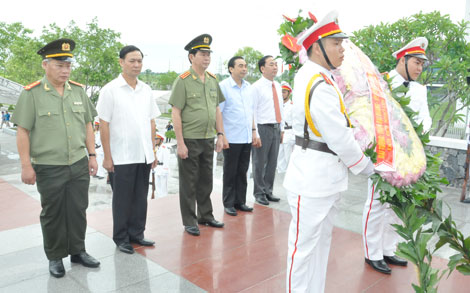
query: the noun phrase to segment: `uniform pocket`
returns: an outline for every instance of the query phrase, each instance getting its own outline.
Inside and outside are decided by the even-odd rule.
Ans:
[[[84,118],[85,109],[84,109],[83,105],[72,105],[71,107],[72,111],[74,114],[74,118],[79,121],[79,122],[84,123],[85,119]]]
[[[347,175],[347,169],[345,165],[336,157],[335,158],[335,159],[330,161],[328,165],[328,176],[331,184],[332,183],[336,183],[344,179]]]
[[[62,122],[60,120],[59,109],[49,108],[45,107],[47,108],[39,108],[38,111],[38,120],[37,127],[40,128],[46,128],[48,129],[56,127],[57,123],[58,123]]]

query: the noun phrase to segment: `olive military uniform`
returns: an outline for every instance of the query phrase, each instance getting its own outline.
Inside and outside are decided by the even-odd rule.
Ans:
[[[36,174],[38,190],[41,196],[42,211],[40,217],[44,241],[44,249],[49,260],[60,259],[69,255],[73,255],[85,250],[84,242],[86,227],[86,209],[88,205],[88,190],[90,178],[88,172],[88,160],[86,154],[86,124],[92,122],[97,113],[90,100],[85,93],[81,85],[71,81],[65,83],[63,96],[61,97],[45,76],[43,79],[25,87],[19,98],[12,121],[30,132],[30,156]]]
[[[183,160],[178,156],[180,200],[180,206],[184,226],[197,226],[197,220],[209,221],[214,219],[210,197],[212,190],[212,170],[214,147],[214,138],[216,134],[216,107],[225,100],[215,76],[205,71],[205,83],[201,80],[192,68],[183,74],[175,81],[169,103],[173,106],[181,110],[182,130],[184,141],[188,149],[188,158]],[[195,201],[197,201],[198,209],[198,215],[196,218],[195,207]]]

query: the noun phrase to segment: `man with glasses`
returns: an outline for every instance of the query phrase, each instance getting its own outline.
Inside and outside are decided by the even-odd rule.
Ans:
[[[92,124],[97,112],[80,84],[69,80],[75,41],[68,39],[58,39],[48,44],[37,52],[43,58],[42,67],[45,71],[45,77],[25,87],[19,98],[12,120],[18,125],[17,136],[17,145],[22,167],[21,179],[24,183],[32,185],[37,182],[37,188],[41,196],[42,209],[40,217],[45,252],[49,262],[49,270],[51,275],[58,278],[65,275],[62,258],[71,255],[71,263],[79,263],[87,267],[98,267],[101,263],[85,252],[86,212],[88,204],[88,192],[90,177],[96,175],[97,169],[93,128]]]

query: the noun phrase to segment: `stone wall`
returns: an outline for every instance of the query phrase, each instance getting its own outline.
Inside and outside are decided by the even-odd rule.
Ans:
[[[441,176],[446,177],[449,182],[449,186],[456,187],[462,187],[463,182],[465,174],[465,169],[464,167],[466,159],[467,143],[465,140],[461,140],[448,138],[438,137],[431,137],[430,139],[431,141],[427,147],[433,154],[440,153],[443,161],[441,168]]]

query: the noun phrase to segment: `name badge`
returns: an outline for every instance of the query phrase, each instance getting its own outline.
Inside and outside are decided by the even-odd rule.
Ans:
[[[82,105],[82,102],[74,102],[74,105]]]

